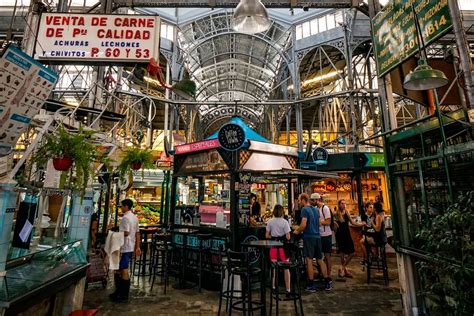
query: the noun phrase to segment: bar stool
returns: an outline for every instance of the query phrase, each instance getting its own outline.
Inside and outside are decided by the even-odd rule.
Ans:
[[[155,229],[140,229],[141,249],[141,255],[137,258],[135,258],[133,267],[132,271],[135,276],[135,270],[138,265],[138,272],[137,276],[148,276],[151,274],[152,266],[152,262],[151,257],[153,256],[148,257],[148,251],[150,247],[151,243],[151,239],[153,235],[156,231]]]
[[[198,258],[198,291],[202,293],[202,285],[203,265],[207,266],[206,267],[206,270],[208,270],[207,268],[210,264],[210,253],[211,247],[210,242],[213,236],[212,234],[208,234],[200,233],[202,234],[197,234],[198,242],[199,240],[199,244],[198,251],[199,249]]]
[[[382,271],[383,275],[384,282],[386,286],[389,284],[389,280],[388,269],[386,254],[386,243],[387,242],[375,245],[369,244],[366,240],[365,244],[367,255],[366,266],[367,264],[367,283],[369,284],[371,280],[371,270],[374,269],[378,271]]]
[[[259,282],[262,277],[261,269],[256,267],[252,267],[249,258],[249,253],[245,252],[237,252],[228,250],[227,255],[227,271],[229,275],[227,285],[227,294],[229,302],[228,307],[228,314],[231,315],[233,310],[243,311],[244,316],[247,312],[253,314],[253,311],[262,309],[263,305],[258,301],[252,301],[252,291],[251,287],[253,283],[251,279],[257,279]],[[235,290],[234,285],[235,276],[240,277],[242,284],[242,290]],[[235,303],[233,299],[237,299]]]
[[[276,302],[276,315],[279,315],[279,301],[293,301],[295,314],[298,315],[298,310],[297,303],[298,301],[301,315],[304,316],[300,280],[301,272],[304,268],[304,261],[301,260],[299,254],[299,246],[293,243],[288,243],[285,247],[291,255],[289,261],[280,261],[272,262],[272,281],[273,279],[273,273],[275,273],[275,290],[271,292],[270,301],[270,315],[272,314],[273,300]],[[279,286],[279,273],[286,270],[290,270],[292,291],[288,297],[286,292],[281,292]],[[284,297],[280,297],[281,293]]]
[[[153,235],[152,242],[152,274],[150,275],[151,283],[151,290],[153,290],[155,280],[156,276],[160,276],[162,284],[164,284],[164,292],[166,295],[166,290],[168,277],[170,269],[171,255],[173,250],[171,243],[171,235],[169,234],[158,233]]]

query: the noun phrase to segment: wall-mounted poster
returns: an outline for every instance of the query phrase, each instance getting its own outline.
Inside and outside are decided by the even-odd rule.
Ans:
[[[9,154],[16,143],[20,135],[25,131],[31,120],[39,111],[49,96],[58,79],[58,75],[23,52],[13,45],[9,45],[3,52],[0,58],[0,157]]]

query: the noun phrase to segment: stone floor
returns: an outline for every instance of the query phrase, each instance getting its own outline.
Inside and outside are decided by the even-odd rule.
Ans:
[[[379,274],[375,275],[376,279],[368,286],[365,275],[356,257],[350,265],[354,275],[353,279],[334,278],[334,287],[332,291],[320,291],[314,294],[304,293],[303,302],[305,315],[402,315],[402,308],[395,259],[389,259],[390,273],[390,286],[384,286]],[[198,293],[197,288],[186,290],[175,290],[170,285],[167,295],[163,295],[163,287],[156,284],[152,292],[148,283],[148,277],[143,277],[139,280],[135,276],[131,291],[131,298],[128,303],[113,303],[109,301],[108,295],[112,290],[112,283],[105,291],[99,286],[91,284],[85,296],[84,308],[99,308],[99,315],[216,315],[218,310],[218,292],[205,291]],[[280,315],[294,315],[292,302],[281,303]],[[337,274],[339,266],[337,262],[339,258],[334,258],[333,276]],[[240,315],[236,311],[234,315]]]

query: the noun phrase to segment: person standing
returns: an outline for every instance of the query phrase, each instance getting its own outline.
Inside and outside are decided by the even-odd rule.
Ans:
[[[141,255],[140,243],[139,222],[136,216],[132,211],[133,207],[133,201],[129,199],[125,199],[121,201],[121,207],[123,214],[119,228],[119,231],[124,233],[124,243],[121,250],[121,256],[119,265],[119,269],[114,275],[116,286],[116,291],[110,295],[110,298],[115,301],[124,301],[128,300],[130,285],[130,275],[129,270],[130,262],[134,253],[137,258]]]
[[[284,212],[284,208],[280,205],[275,205],[273,212],[274,218],[270,219],[267,224],[266,229],[266,238],[280,241],[285,242],[290,240],[290,232],[291,230],[288,221],[283,218]],[[289,262],[289,258],[287,257],[283,248],[270,248],[270,258],[272,262],[281,261]],[[284,271],[284,276],[286,288],[286,293],[288,297],[291,293],[290,274],[289,268]],[[275,276],[273,272],[272,283],[272,288],[275,289],[279,286],[275,284]]]
[[[259,218],[261,215],[261,206],[259,202],[258,203],[256,194],[252,193],[250,194],[251,212],[251,216],[255,218]]]
[[[329,279],[331,279],[331,270],[332,266],[331,262],[332,246],[332,231],[331,227],[332,215],[330,208],[324,203],[323,198],[319,193],[313,193],[311,196],[311,200],[315,201],[315,203],[318,209],[320,218],[320,224],[319,229],[321,238],[322,250],[324,257],[324,261],[326,265],[326,274]]]
[[[373,237],[373,235],[372,220],[375,216],[373,211],[374,207],[373,203],[369,201],[365,204],[364,209],[365,207],[365,214],[363,214],[362,219],[366,224],[366,228],[364,229],[363,234],[364,235],[359,242],[362,250],[364,258],[363,259],[362,264],[365,264],[367,256],[367,252],[366,243],[370,244],[374,244]]]
[[[341,255],[341,267],[339,270],[339,277],[348,277],[350,278],[354,276],[347,267],[355,253],[354,243],[351,236],[350,232],[349,223],[355,226],[361,227],[365,225],[361,223],[356,223],[351,217],[346,207],[347,205],[345,200],[339,200],[337,210],[336,208],[335,220],[338,226],[336,233],[336,240],[338,248],[338,251]]]
[[[309,198],[307,194],[304,193],[299,196],[299,203],[302,208],[301,211],[301,225],[295,229],[294,234],[299,234],[303,233],[303,251],[306,259],[308,282],[307,291],[312,292],[316,292],[316,286],[314,282],[314,274],[313,259],[316,259],[321,268],[321,271],[325,280],[325,286],[326,290],[330,290],[332,286],[331,281],[326,274],[327,270],[323,258],[319,228],[320,223],[319,218],[319,213],[316,208],[310,205]]]

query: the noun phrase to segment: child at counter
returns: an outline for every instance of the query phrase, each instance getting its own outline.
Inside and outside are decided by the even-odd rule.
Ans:
[[[268,221],[266,228],[266,239],[272,239],[286,241],[290,240],[290,232],[291,230],[288,221],[283,218],[284,212],[283,206],[279,205],[275,205],[273,212],[273,218]],[[270,248],[270,258],[272,262],[281,261],[288,261],[288,259],[283,248]],[[284,271],[284,276],[287,296],[291,293],[290,281],[290,272],[288,269]],[[277,285],[275,285],[275,276],[273,272],[272,283],[272,288],[275,289]]]

